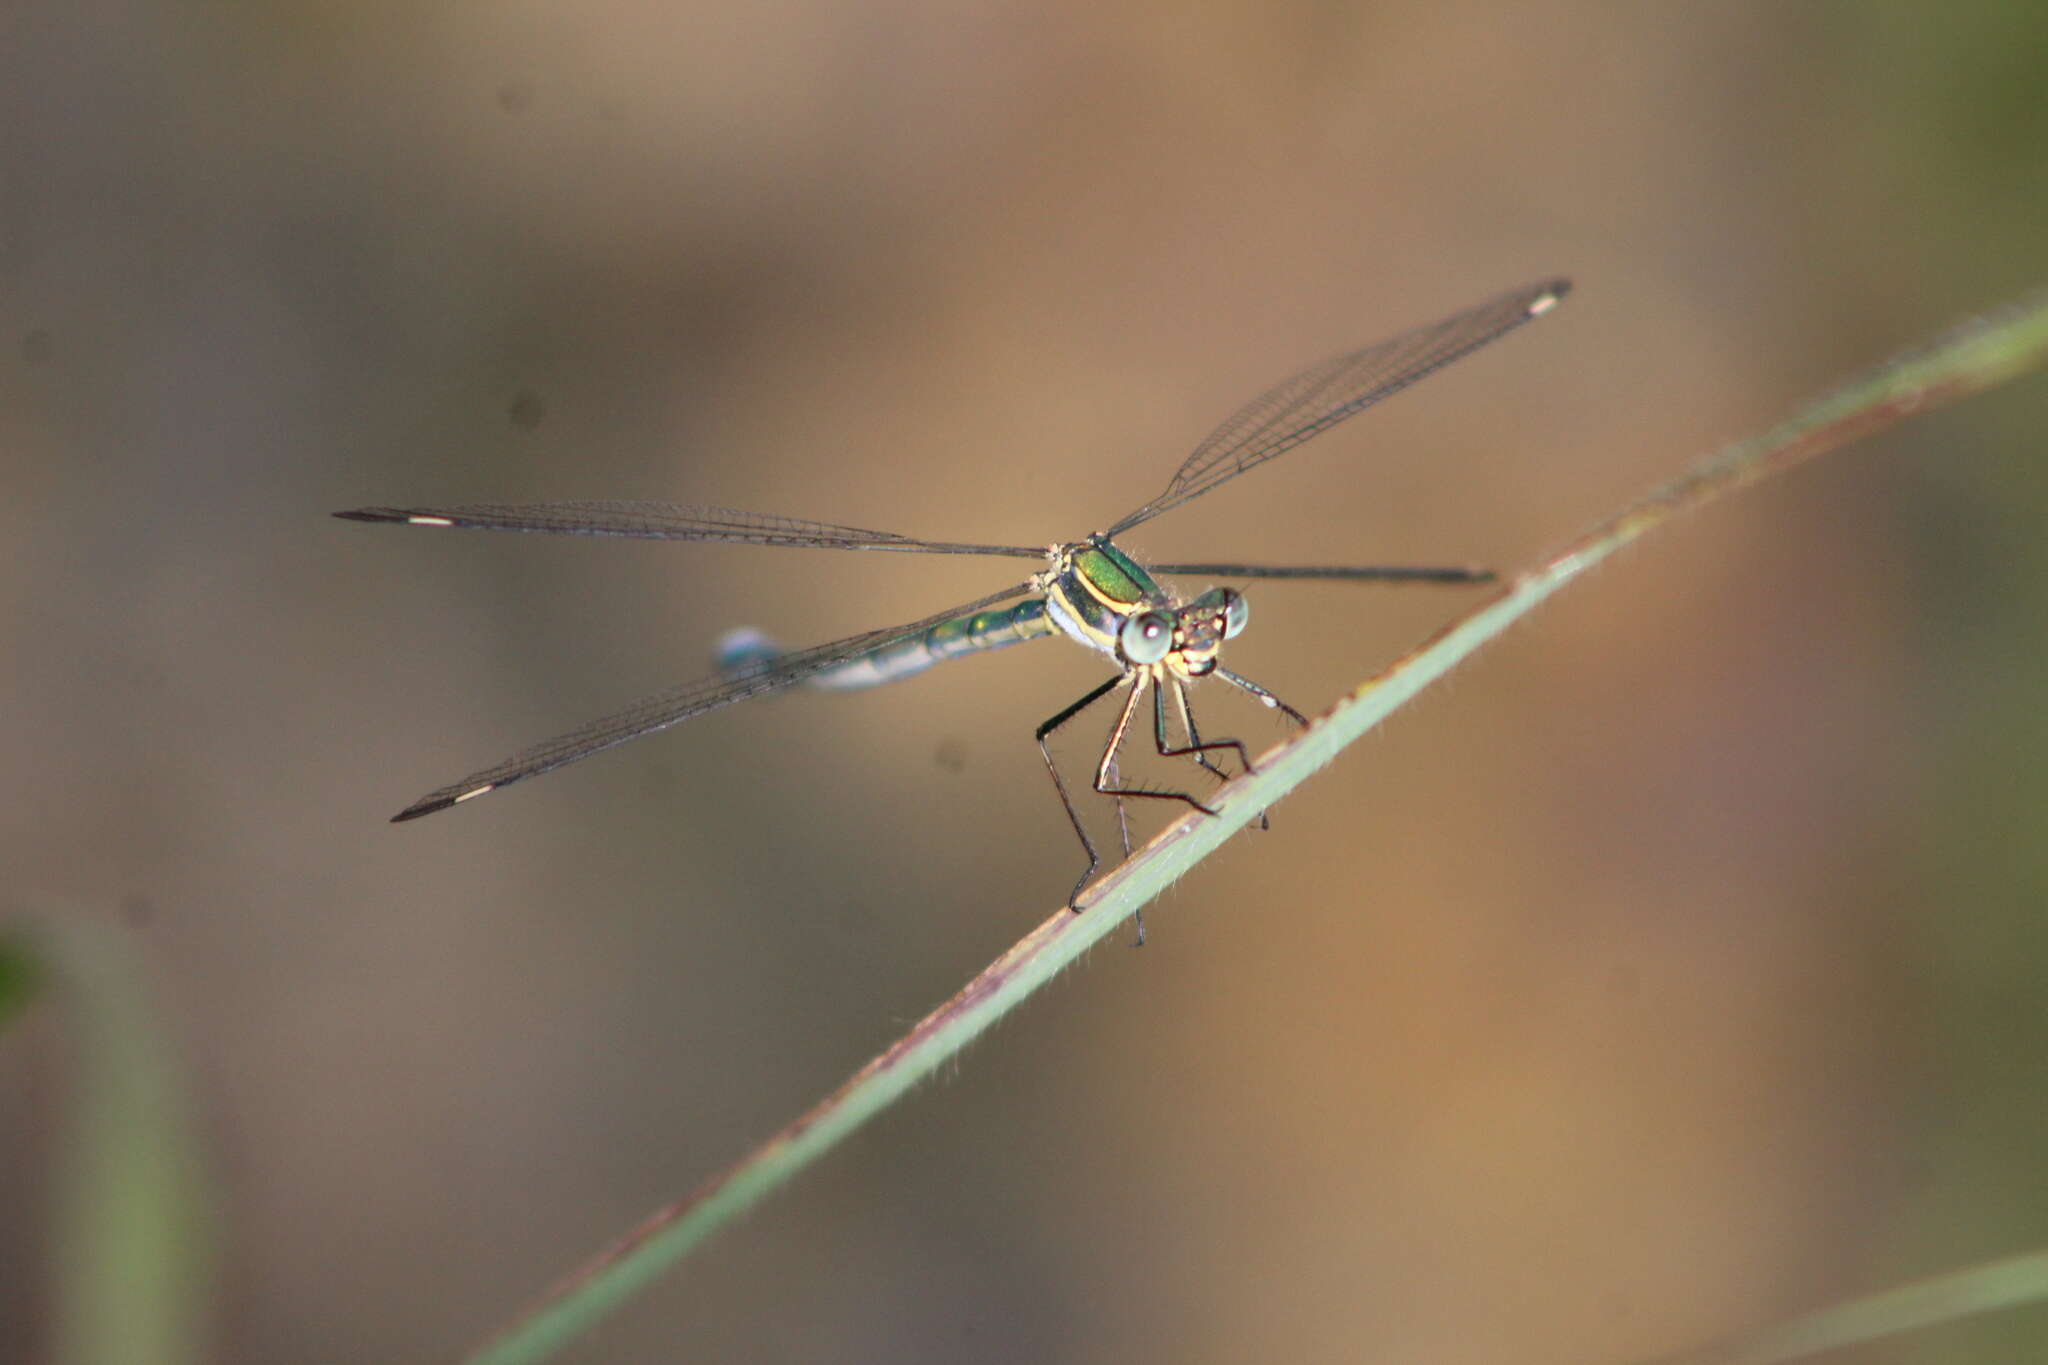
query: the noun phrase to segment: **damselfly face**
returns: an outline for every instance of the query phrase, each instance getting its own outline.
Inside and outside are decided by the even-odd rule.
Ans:
[[[1128,669],[1163,667],[1180,678],[1191,679],[1213,673],[1222,642],[1240,633],[1248,621],[1248,602],[1235,589],[1217,588],[1182,606],[1141,609],[1126,616],[1117,634],[1117,657]]]
[[[1248,602],[1242,594],[1231,588],[1215,588],[1175,611],[1172,645],[1165,659],[1167,666],[1180,676],[1191,679],[1214,672],[1222,642],[1241,633],[1248,621]]]

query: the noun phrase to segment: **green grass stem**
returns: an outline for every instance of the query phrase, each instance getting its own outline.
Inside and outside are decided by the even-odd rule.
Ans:
[[[1900,1336],[1908,1332],[2048,1299],[2048,1252],[2034,1252],[1925,1279],[1838,1304],[1686,1352],[1660,1358],[1647,1365],[1774,1365]]]
[[[1765,433],[1721,451],[1519,576],[1388,669],[1358,687],[1312,727],[1257,759],[1257,771],[1225,785],[1214,798],[1215,817],[1193,814],[1173,825],[1096,884],[1081,915],[1060,909],[832,1093],[734,1166],[652,1216],[561,1282],[468,1358],[475,1365],[519,1365],[544,1360],[696,1249],[713,1234],[953,1058],[963,1047],[1345,748],[1556,592],[1654,527],[1774,473],[1892,425],[1908,416],[1977,393],[2040,364],[2048,351],[2048,295],[1971,323],[1857,378]]]

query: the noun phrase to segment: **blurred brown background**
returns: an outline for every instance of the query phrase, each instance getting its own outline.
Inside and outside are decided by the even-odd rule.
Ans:
[[[1029,732],[1103,675],[1063,643],[967,661],[890,690],[738,707],[430,822],[384,823],[419,792],[703,668],[720,631],[753,622],[800,643],[916,616],[1010,581],[1008,563],[416,533],[329,520],[358,504],[631,496],[719,503],[947,538],[1034,543],[1084,534],[1149,495],[1212,423],[1290,368],[1553,272],[1579,283],[1558,315],[1131,540],[1142,555],[1522,564],[1712,448],[1906,343],[2048,278],[2048,11],[2015,3],[1517,7],[1236,4],[201,4],[20,6],[0,27],[0,859],[10,900],[98,905],[138,941],[200,1112],[223,1240],[214,1340],[228,1362],[436,1359],[469,1344],[560,1272],[794,1115],[1056,905],[1078,861]],[[584,1361],[1625,1360],[1903,1278],[2048,1241],[2043,807],[2048,384],[2036,378],[1848,452],[1678,526],[1571,592],[1155,905],[1145,951],[1107,946],[928,1087],[569,1354]],[[44,1011],[0,1039],[0,1357],[35,1359],[48,1339],[48,1172],[68,1076],[62,1028]],[[1457,593],[1266,584],[1231,663],[1313,711],[1469,600]],[[2048,1328],[2037,1314],[1948,1331],[1884,1358],[2015,1359]],[[1210,726],[1270,740],[1266,718],[1210,693]]]

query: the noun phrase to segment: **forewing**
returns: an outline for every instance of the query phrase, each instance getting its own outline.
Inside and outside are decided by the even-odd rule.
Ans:
[[[724,706],[783,690],[865,651],[924,632],[937,625],[1025,593],[1035,585],[1029,580],[1006,590],[909,624],[873,631],[788,654],[739,675],[722,674],[695,681],[642,700],[614,714],[544,742],[420,798],[393,818],[394,823],[418,818]]]
[[[363,508],[333,514],[343,519],[435,527],[670,540],[726,542],[795,547],[1041,557],[1045,549],[926,541],[891,533],[726,508],[637,501],[572,501],[524,505],[470,504],[441,507]]]
[[[1114,535],[1183,503],[1252,468],[1290,450],[1332,426],[1554,308],[1570,289],[1569,280],[1555,279],[1513,290],[1445,319],[1318,364],[1271,389],[1232,415],[1194,450],[1157,498],[1123,518],[1107,533]]]

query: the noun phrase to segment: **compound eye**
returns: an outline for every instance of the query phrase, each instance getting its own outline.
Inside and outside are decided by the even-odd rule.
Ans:
[[[1246,627],[1249,612],[1248,603],[1243,595],[1235,589],[1219,587],[1206,591],[1185,610],[1192,618],[1200,620],[1205,631],[1213,631],[1216,639],[1228,639],[1240,633]]]
[[[1174,625],[1168,615],[1155,611],[1145,611],[1135,614],[1126,620],[1119,633],[1119,645],[1125,660],[1138,665],[1148,665],[1162,660],[1171,649]]]
[[[1222,600],[1223,634],[1226,639],[1234,637],[1243,631],[1248,622],[1249,608],[1247,599],[1240,593],[1232,589],[1220,589]]]

